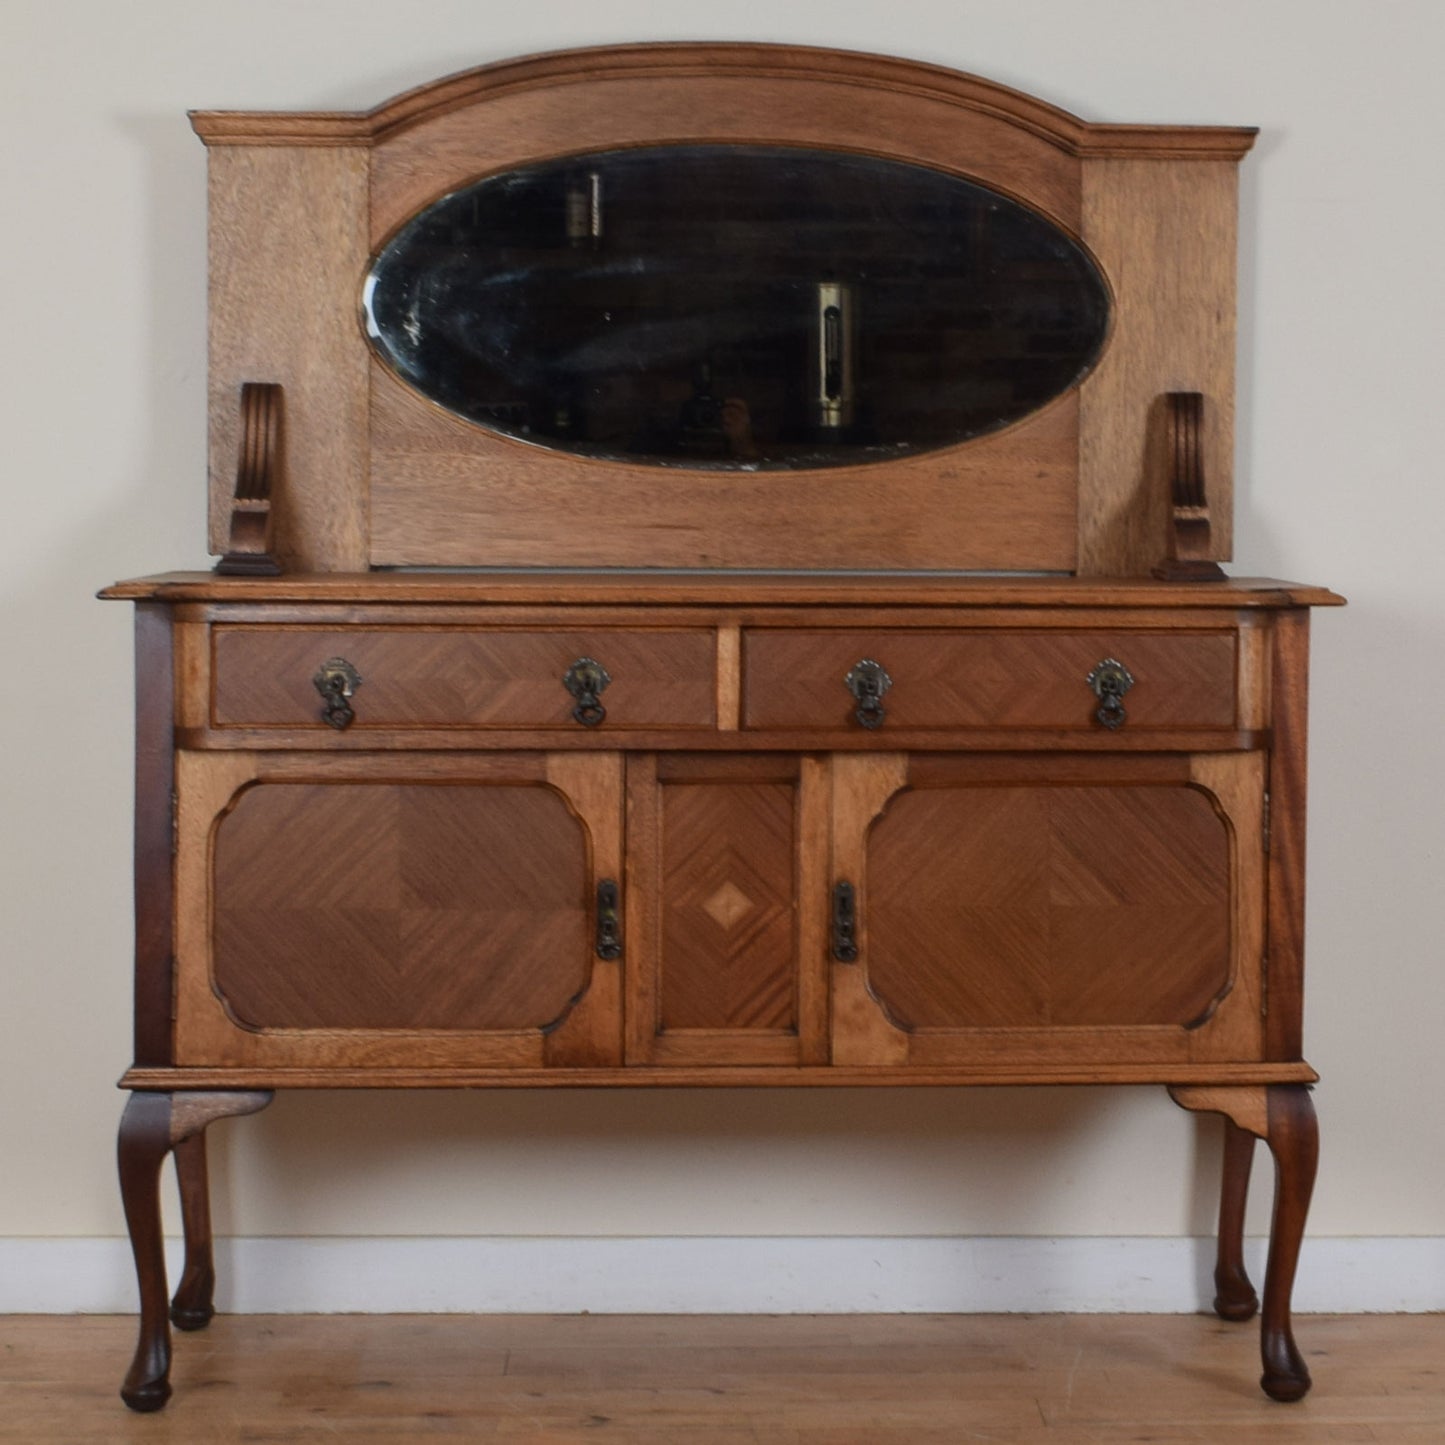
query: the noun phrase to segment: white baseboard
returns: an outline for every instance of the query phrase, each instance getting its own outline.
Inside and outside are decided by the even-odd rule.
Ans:
[[[628,1313],[1195,1312],[1210,1307],[1213,1241],[1171,1238],[696,1238],[226,1238],[217,1242],[218,1308],[235,1313],[364,1312]],[[1445,1238],[1306,1238],[1295,1295],[1298,1312],[1425,1312],[1445,1310]],[[128,1244],[113,1238],[0,1238],[0,1313],[131,1312],[135,1307],[135,1286]],[[1250,1240],[1246,1255],[1257,1286],[1263,1278],[1264,1240]],[[173,1280],[179,1261],[179,1241],[167,1241]]]

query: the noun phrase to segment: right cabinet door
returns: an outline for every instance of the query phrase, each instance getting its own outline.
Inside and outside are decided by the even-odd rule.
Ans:
[[[833,1060],[838,1064],[898,1064],[1020,1069],[1128,1066],[1258,1059],[1263,1046],[1263,759],[1258,753],[1202,755],[1001,757],[883,754],[837,757],[834,768],[833,879],[854,889],[856,960],[834,957]]]

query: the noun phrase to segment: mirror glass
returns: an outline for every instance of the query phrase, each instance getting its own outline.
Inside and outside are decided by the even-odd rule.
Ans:
[[[491,176],[443,197],[406,223],[377,255],[365,282],[365,321],[373,346],[394,373],[437,404],[488,429],[583,456],[668,466],[801,469],[860,464],[957,444],[1019,420],[1079,382],[1100,353],[1108,325],[1108,291],[1094,262],[1068,234],[1033,210],[978,184],[929,168],[861,155],[774,147],[687,145],[588,153]]]

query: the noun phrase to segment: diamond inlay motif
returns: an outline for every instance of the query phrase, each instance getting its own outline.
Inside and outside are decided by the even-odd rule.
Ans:
[[[702,904],[703,909],[722,927],[730,929],[744,917],[753,907],[752,901],[732,882],[728,881]]]

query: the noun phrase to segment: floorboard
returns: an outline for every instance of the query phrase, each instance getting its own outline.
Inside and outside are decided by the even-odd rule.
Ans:
[[[121,1317],[0,1316],[0,1440],[36,1445],[122,1445],[130,1441],[260,1445],[264,1442],[461,1440],[519,1445],[963,1445],[974,1440],[1079,1445],[1085,1442],[1254,1442],[1445,1442],[1445,1315],[1299,1317],[1295,1330],[1316,1379],[1314,1392],[1300,1405],[1274,1405],[1258,1391],[1257,1329],[1199,1316],[272,1316],[218,1317],[207,1332],[177,1337],[172,1404],[158,1416],[132,1416],[115,1393],[133,1345],[134,1321]]]

